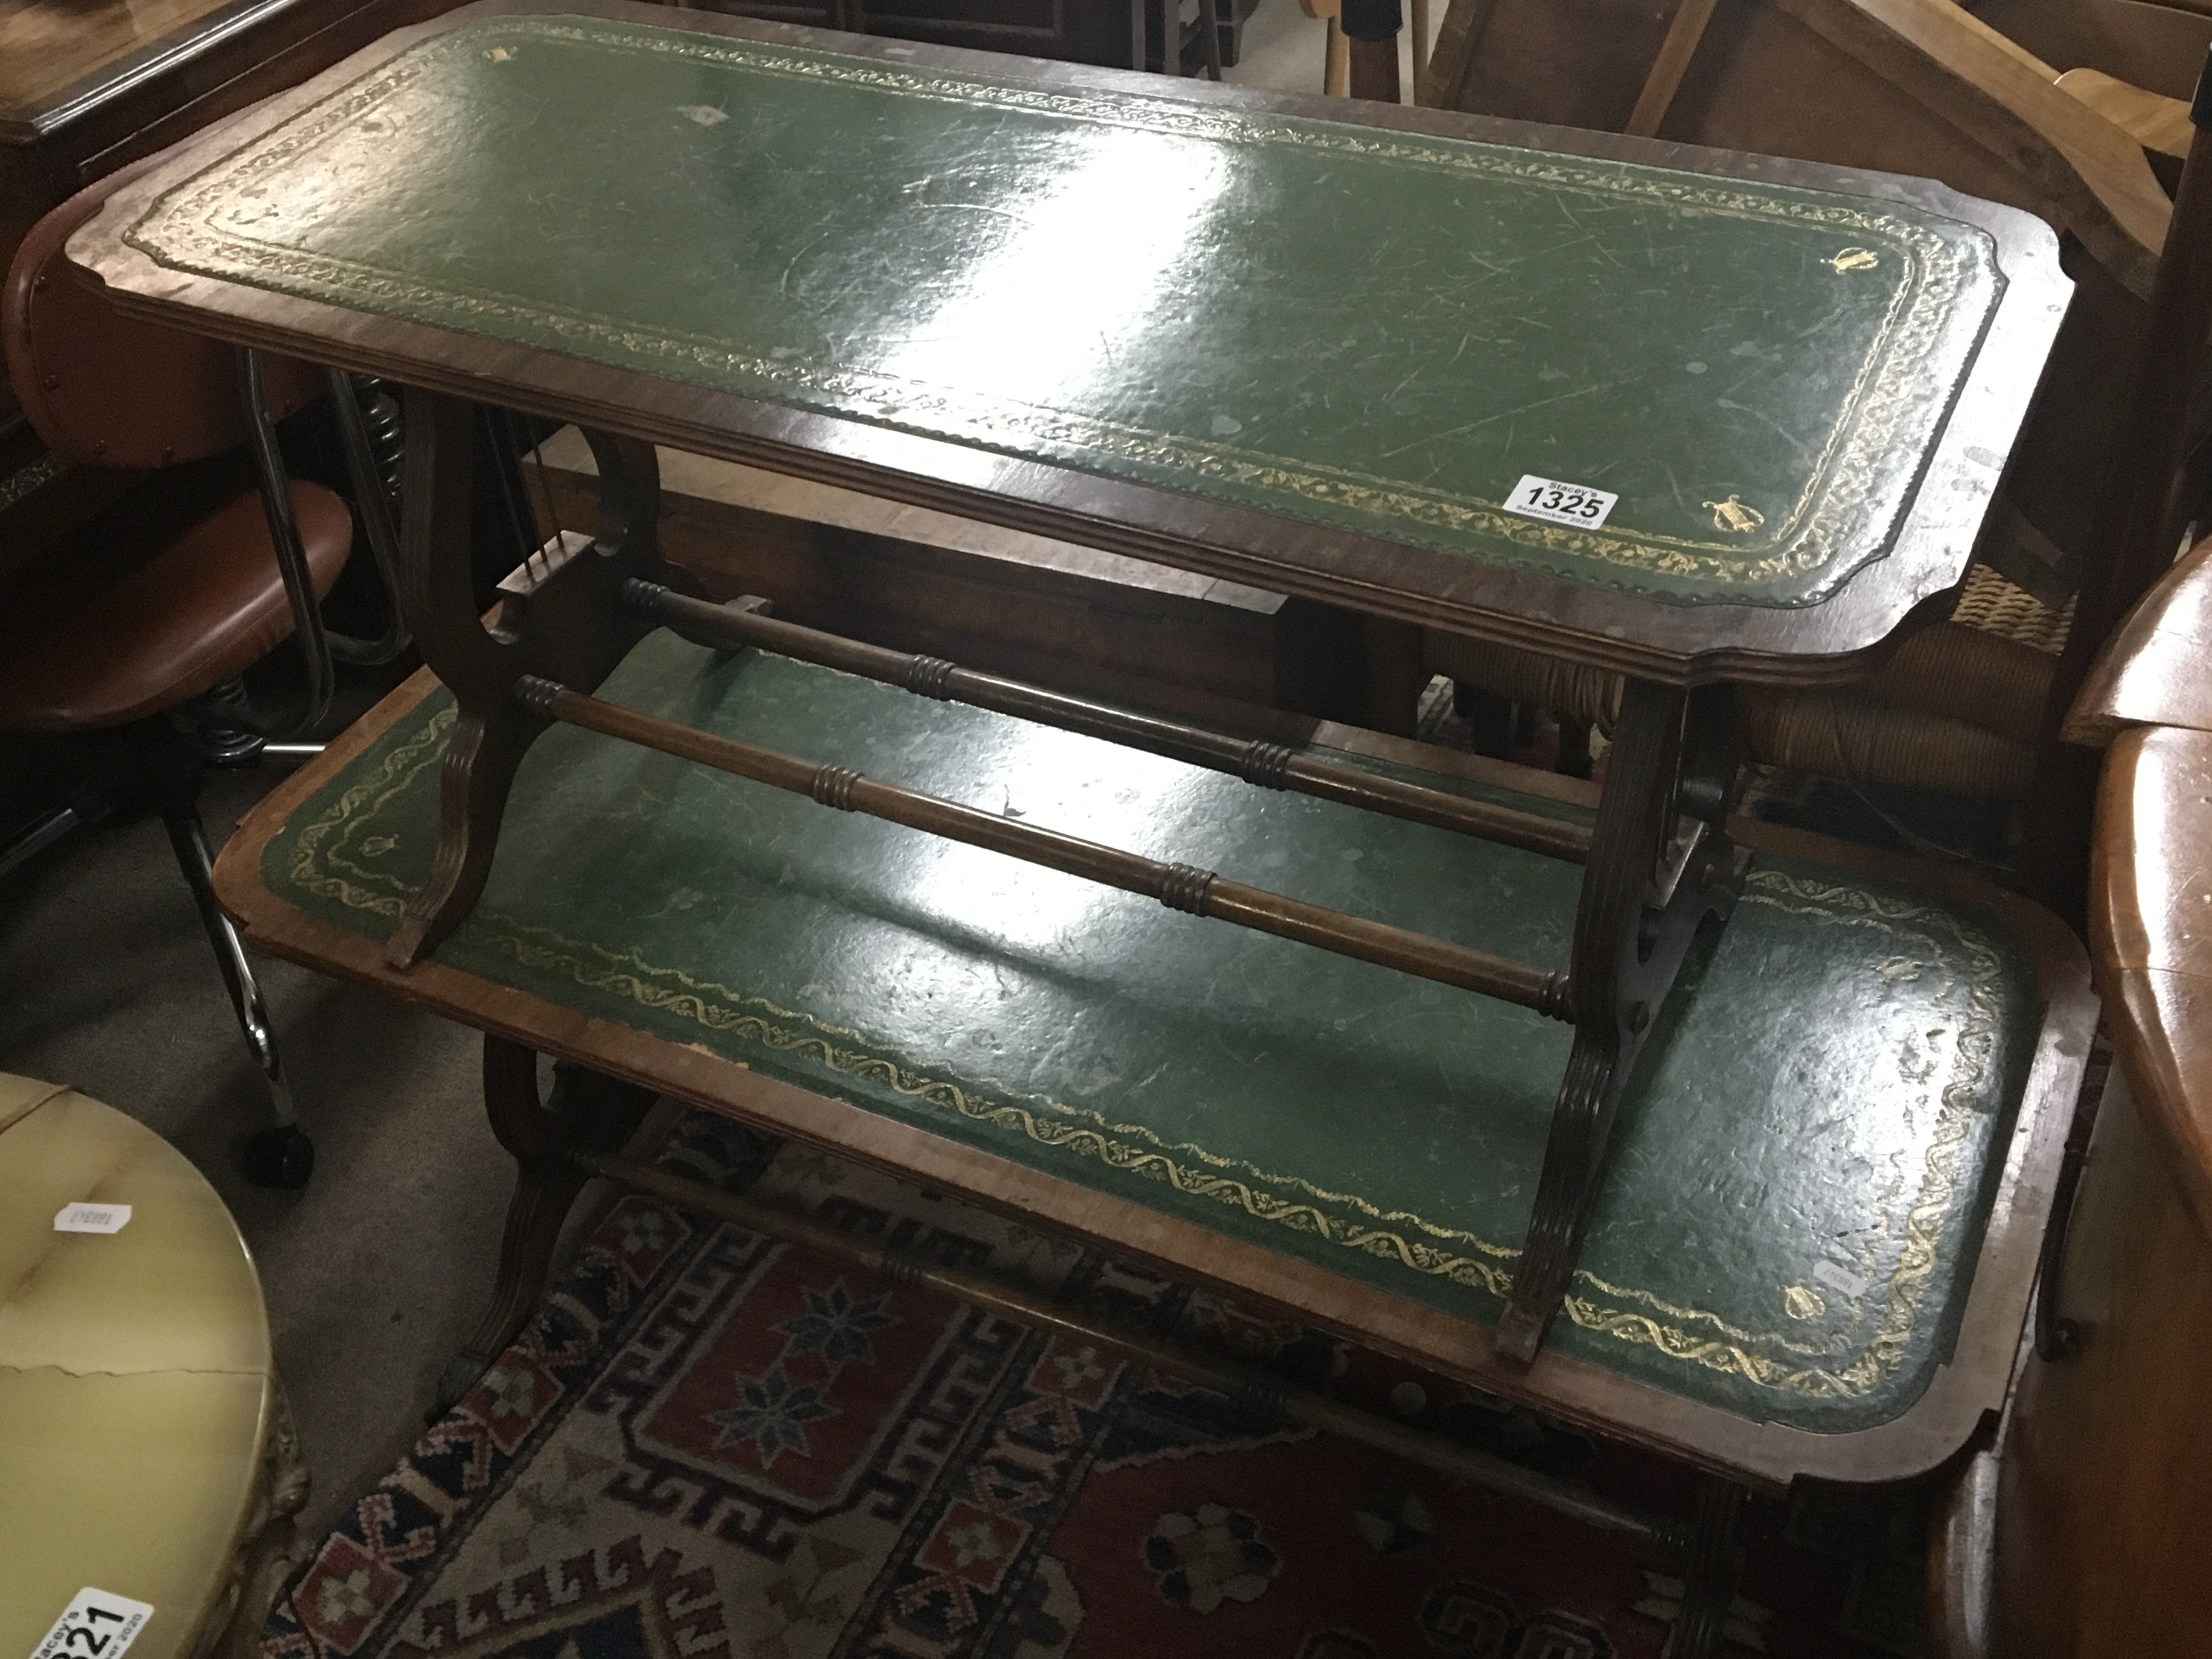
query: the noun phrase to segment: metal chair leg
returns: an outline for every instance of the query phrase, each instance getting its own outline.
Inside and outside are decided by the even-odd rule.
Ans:
[[[266,1005],[238,933],[217,902],[212,884],[211,856],[204,825],[195,807],[176,804],[163,809],[163,818],[176,859],[190,888],[213,948],[240,1029],[268,1086],[274,1123],[250,1139],[243,1162],[247,1180],[266,1188],[296,1188],[306,1184],[313,1169],[313,1144],[298,1127]]]
[[[0,845],[0,878],[9,874],[66,836],[82,821],[76,808],[65,804],[51,808],[3,845]]]

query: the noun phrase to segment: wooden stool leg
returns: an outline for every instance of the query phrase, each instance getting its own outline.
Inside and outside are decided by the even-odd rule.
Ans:
[[[1396,103],[1401,97],[1398,38],[1403,25],[1400,0],[1343,0],[1340,15],[1343,32],[1348,41],[1348,80],[1351,97]]]
[[[1599,1187],[1618,1106],[1633,1085],[1664,1001],[1701,927],[1729,913],[1747,860],[1722,832],[1741,751],[1732,689],[1711,686],[1695,693],[1632,679],[1626,688],[1579,900],[1571,964],[1577,1031],[1555,1107],[1530,1225],[1496,1339],[1499,1353],[1524,1364],[1532,1361],[1553,1317],[1561,1306]]]
[[[538,1082],[538,1053],[523,1045],[487,1035],[483,1060],[486,1108],[495,1137],[517,1162],[516,1187],[507,1211],[495,1291],[474,1332],[441,1377],[429,1419],[444,1414],[514,1339],[540,1303],[561,1231],[577,1197],[591,1176],[576,1160],[577,1152],[605,1153],[621,1149],[658,1097],[655,1092],[566,1062],[558,1066],[552,1099],[541,1106]]]

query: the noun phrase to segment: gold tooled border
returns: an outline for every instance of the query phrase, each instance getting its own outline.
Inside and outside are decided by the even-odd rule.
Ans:
[[[1239,1209],[1254,1218],[1504,1298],[1518,1252],[1468,1232],[1184,1142],[1168,1142],[1146,1125],[1116,1122],[1089,1109],[1001,1088],[993,1099],[939,1074],[943,1061],[888,1053],[863,1036],[750,994],[487,908],[479,908],[459,940],[571,982],[955,1112],[964,1119]],[[1805,1400],[1860,1398],[1881,1386],[1904,1358],[1959,1188],[1960,1168],[1994,1052],[2002,962],[1995,943],[1949,909],[1755,867],[1741,900],[1920,941],[1940,961],[1931,923],[1967,957],[1967,1003],[1948,1076],[1939,1087],[1931,1067],[1927,1094],[1937,1103],[1937,1129],[1923,1151],[1920,1187],[1906,1212],[1904,1239],[1884,1285],[1872,1339],[1844,1366],[1804,1363],[1834,1347],[1741,1328],[1711,1311],[1677,1305],[1641,1288],[1613,1285],[1582,1268],[1565,1310],[1577,1327]],[[295,833],[284,866],[289,884],[359,912],[396,917],[411,890],[395,877],[362,867],[345,850],[380,811],[437,766],[457,711],[447,702]],[[1837,1338],[1865,1322],[1862,1299],[1850,1297]]]
[[[1812,603],[1873,556],[1910,487],[1875,463],[1924,441],[1948,403],[1922,397],[1947,319],[1973,280],[1994,300],[1999,286],[1987,233],[1954,223],[1948,238],[1913,218],[1786,187],[1729,187],[1694,175],[1462,142],[1390,136],[1304,118],[1208,110],[1160,100],[1067,93],[675,31],[581,20],[514,17],[476,21],[419,44],[158,201],[124,239],[161,264],[374,310],[379,304],[505,319],[694,369],[742,377],[791,404],[1024,456],[1009,431],[1040,451],[1122,459],[1182,481],[1210,477],[1258,493],[1279,492],[1387,521],[1413,542],[1466,556],[1475,534],[1530,550],[1737,588],[1819,571],[1823,581],[1788,602]],[[1770,514],[1765,556],[1743,557],[1756,543],[1700,541],[1640,532],[1635,540],[1522,520],[1490,501],[1364,472],[803,359],[769,360],[732,351],[721,340],[639,329],[620,319],[492,293],[433,289],[395,270],[274,246],[216,222],[258,176],[292,159],[450,55],[500,38],[591,40],[605,49],[732,64],[750,72],[896,89],[907,95],[1181,134],[1217,143],[1299,145],[1441,172],[1519,180],[1596,196],[1639,196],[1724,216],[1814,223],[1892,249],[1905,273],[1796,501]],[[1534,556],[1506,562],[1547,571]]]

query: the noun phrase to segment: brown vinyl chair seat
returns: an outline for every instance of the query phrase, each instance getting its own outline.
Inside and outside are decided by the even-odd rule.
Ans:
[[[184,497],[185,516],[160,509],[142,492],[139,514],[113,518],[15,573],[0,593],[0,729],[80,733],[136,722],[184,704],[235,678],[293,635],[295,623],[259,489],[251,483],[210,494],[211,477]],[[54,453],[81,464],[161,471],[237,451],[248,435],[230,348],[124,313],[67,264],[64,245],[114,191],[160,161],[157,155],[125,168],[46,214],[22,240],[0,292],[0,349],[27,417]],[[322,486],[295,481],[289,487],[315,594],[325,596],[347,558],[354,533],[349,507]],[[319,393],[323,380],[309,365],[271,357],[263,371],[271,418],[289,415]]]
[[[53,732],[90,732],[155,715],[215,689],[270,653],[292,633],[292,617],[259,495],[248,489],[147,556],[124,562],[120,570],[46,569],[0,599],[0,729]],[[325,596],[346,562],[353,526],[346,504],[320,485],[294,481],[291,495],[316,593]]]

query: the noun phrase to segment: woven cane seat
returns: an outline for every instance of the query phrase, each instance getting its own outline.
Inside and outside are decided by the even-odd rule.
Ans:
[[[1854,781],[1940,789],[1979,797],[2018,799],[2031,787],[2035,743],[2051,678],[2074,614],[2073,601],[2056,611],[1984,565],[1972,566],[1950,619],[1915,632],[1856,685],[1838,690],[1747,689],[1744,698],[1747,755],[1753,762]],[[1620,708],[1620,676],[1505,646],[1482,643],[1431,630],[1425,636],[1425,662],[1430,670],[1609,734]]]

